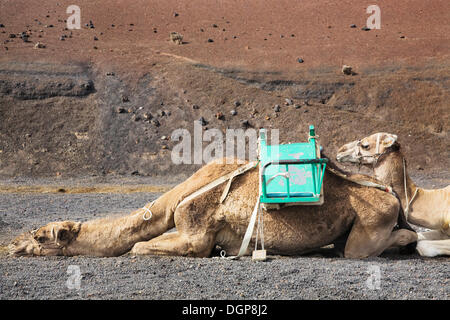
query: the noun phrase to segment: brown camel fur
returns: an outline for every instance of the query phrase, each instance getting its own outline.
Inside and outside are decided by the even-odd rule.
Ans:
[[[226,164],[227,160],[219,159],[204,166],[189,178],[160,197],[151,205],[152,217],[147,222],[143,218],[144,210],[140,209],[126,216],[113,219],[103,219],[79,223],[68,221],[51,223],[36,230],[21,235],[10,244],[10,252],[15,255],[63,255],[118,256],[131,250],[132,254],[149,255],[172,255],[202,257],[208,257],[216,244],[223,248],[229,255],[236,255],[239,249],[258,195],[258,169],[256,168],[234,178],[229,194],[223,203],[219,201],[226,182],[191,200],[179,205],[182,200],[203,186],[228,173],[232,172],[243,164]],[[393,246],[404,246],[417,240],[417,234],[406,229],[393,230],[397,222],[400,206],[399,202],[393,195],[374,188],[364,187],[343,179],[328,171],[324,179],[325,204],[319,206],[298,206],[266,211],[264,215],[264,226],[265,246],[268,254],[287,255],[302,254],[332,243],[347,235],[344,253],[345,257],[360,258],[379,255],[387,248]],[[176,226],[177,232],[171,233],[163,233]],[[254,247],[255,235],[253,235],[249,248]],[[252,252],[248,248],[247,255]]]
[[[450,231],[449,227],[450,219],[450,186],[440,189],[429,190],[418,187],[407,174],[407,164],[401,151],[396,135],[387,133],[377,133],[362,139],[348,143],[338,149],[337,160],[343,162],[359,163],[373,168],[376,179],[392,187],[401,200],[402,207],[405,211],[408,222],[433,230],[418,234],[418,240],[417,249],[422,256],[450,255]],[[377,152],[377,138],[379,147]],[[406,179],[406,193],[405,190],[405,177]]]

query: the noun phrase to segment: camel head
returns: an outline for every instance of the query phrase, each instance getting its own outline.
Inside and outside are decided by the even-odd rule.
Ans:
[[[382,132],[373,134],[360,140],[356,140],[346,144],[339,149],[336,157],[339,162],[348,162],[366,165],[375,164],[380,156],[388,152],[394,146],[398,146],[397,139],[397,135]]]
[[[77,223],[70,221],[64,221],[62,222],[52,222],[38,229],[24,233],[13,240],[9,246],[9,251],[11,255],[20,256],[50,256],[63,255],[63,249],[75,238],[79,231],[81,223]]]

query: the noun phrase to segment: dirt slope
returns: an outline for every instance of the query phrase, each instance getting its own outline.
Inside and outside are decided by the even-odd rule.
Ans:
[[[7,1],[0,3],[0,41],[0,177],[25,176],[41,177],[133,174],[157,176],[190,174],[195,169],[194,165],[176,166],[170,160],[170,151],[176,143],[160,137],[169,137],[176,128],[186,128],[192,132],[194,121],[202,117],[208,122],[205,128],[240,128],[246,119],[251,127],[279,128],[282,141],[301,141],[306,139],[307,126],[314,123],[327,152],[331,156],[342,143],[379,131],[396,133],[408,157],[412,173],[419,179],[436,178],[439,184],[448,184],[449,149],[450,29],[447,14],[450,9],[449,1],[379,1],[382,26],[380,30],[363,31],[368,3],[352,0],[335,4],[330,1],[192,1],[188,3],[175,1],[80,1],[82,30],[64,30],[68,1]],[[183,33],[184,43],[177,46],[168,40],[171,30]],[[340,71],[342,64],[351,65],[357,74],[345,77]],[[283,105],[287,97],[301,108]],[[28,33],[29,43],[19,37],[22,32]],[[39,40],[46,48],[33,49]],[[214,117],[219,111],[225,116],[222,120]],[[281,112],[273,112],[276,104],[281,106]]]

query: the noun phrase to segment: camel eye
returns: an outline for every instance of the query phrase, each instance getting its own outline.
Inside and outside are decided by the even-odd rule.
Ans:
[[[363,149],[369,149],[369,145],[370,146],[368,143],[364,143],[361,145]]]
[[[44,243],[46,240],[46,238],[42,236],[41,236],[36,239],[39,243]]]

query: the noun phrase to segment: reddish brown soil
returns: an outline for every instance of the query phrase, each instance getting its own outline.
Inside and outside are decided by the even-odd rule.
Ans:
[[[72,39],[60,41],[65,25],[61,20],[67,19],[66,8],[74,1],[44,1],[6,0],[1,3],[0,20],[6,27],[1,39],[5,41],[10,33],[34,30],[31,40],[44,42],[48,48],[31,53],[32,43],[26,45],[17,40],[6,45],[9,49],[3,58],[19,57],[42,58],[78,60],[108,61],[112,56],[141,61],[156,51],[167,52],[194,59],[202,63],[219,67],[272,71],[276,70],[291,71],[325,67],[338,68],[343,64],[351,65],[358,69],[365,66],[393,64],[420,65],[433,61],[448,60],[450,53],[450,25],[448,19],[450,2],[445,0],[377,1],[381,11],[381,30],[361,31],[369,15],[365,8],[374,3],[355,0],[332,1],[328,0],[292,1],[288,0],[270,1],[253,0],[243,1],[218,1],[196,0],[187,2],[170,0],[162,1],[139,0],[133,1],[110,1],[98,2],[82,0],[75,2],[81,9],[82,30],[74,30]],[[168,42],[168,33],[176,30],[184,35],[185,44],[180,47]],[[96,29],[90,29],[84,26],[91,19]],[[299,56],[305,60],[304,65],[297,62]],[[42,38],[38,40],[39,30],[43,30]],[[43,28],[52,23],[55,28]],[[350,28],[350,24],[356,24],[357,28]],[[210,37],[214,43],[206,42]],[[93,41],[95,35],[100,41]],[[36,18],[43,24],[38,25]]]
[[[175,167],[170,162],[170,149],[175,143],[160,140],[161,135],[169,136],[174,129],[182,127],[192,130],[192,122],[202,116],[207,120],[209,128],[240,127],[241,120],[249,120],[252,127],[279,127],[284,141],[300,141],[305,139],[308,124],[314,123],[330,156],[342,143],[382,130],[398,134],[416,176],[442,177],[448,182],[449,151],[450,69],[450,1],[376,1],[381,9],[381,30],[361,31],[369,15],[365,10],[373,2],[312,0],[308,1],[159,1],[76,1],[81,10],[82,30],[72,30],[71,36],[61,42],[60,36],[71,34],[65,29],[66,9],[74,1],[48,1],[3,0],[0,4],[0,21],[5,27],[0,29],[0,90],[0,176],[30,175],[35,176],[109,174],[126,174],[137,171],[146,175],[189,172],[195,167]],[[155,115],[160,108],[171,112],[171,117],[159,117],[160,127],[133,120],[141,107]],[[168,40],[172,30],[184,35],[184,43],[177,46]],[[351,65],[357,74],[348,77],[339,72],[343,64]],[[72,90],[72,84],[81,85],[93,82],[94,91]],[[291,98],[303,107],[299,109],[283,106],[284,98]],[[8,35],[30,32],[29,44]],[[235,117],[229,116],[235,100],[242,102]],[[122,106],[131,112],[117,115],[115,110]],[[33,49],[38,40],[46,45],[44,49]],[[280,114],[273,113],[274,103],[282,106]],[[218,112],[225,114],[225,120],[218,120],[213,116]],[[78,137],[74,133],[87,133],[88,138]],[[85,26],[92,19],[94,29]],[[192,104],[198,104],[201,108],[193,111]]]

